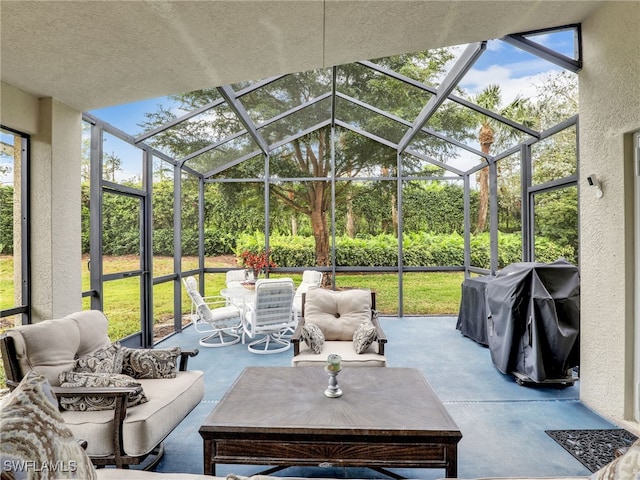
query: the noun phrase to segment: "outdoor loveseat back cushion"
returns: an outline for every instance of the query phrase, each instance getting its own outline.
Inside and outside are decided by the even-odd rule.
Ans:
[[[37,371],[45,376],[50,385],[56,386],[60,385],[58,377],[61,372],[73,370],[75,359],[84,356],[109,345],[110,341],[107,332],[107,319],[101,311],[91,310],[76,313],[60,319],[42,321],[36,324],[16,327],[6,333],[13,338],[22,375],[26,375],[29,371]]]
[[[326,340],[352,341],[354,332],[362,322],[367,322],[371,320],[372,307],[370,290],[360,289],[337,291],[329,290],[318,287],[310,287],[306,292],[304,312],[305,323],[312,323],[318,326],[322,331]]]

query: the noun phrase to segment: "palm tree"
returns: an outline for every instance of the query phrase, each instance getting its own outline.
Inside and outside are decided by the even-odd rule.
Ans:
[[[495,111],[501,115],[512,119],[526,126],[530,126],[533,122],[533,116],[529,101],[518,96],[504,108],[498,109],[503,102],[499,85],[490,84],[474,98],[476,104],[488,110]],[[494,143],[501,145],[522,135],[518,130],[508,127],[492,118],[485,115],[479,115],[480,128],[478,134],[478,139],[482,153],[489,154]],[[488,168],[484,168],[478,171],[477,180],[479,186],[478,213],[475,232],[479,233],[485,231],[488,213],[489,197],[489,181]]]

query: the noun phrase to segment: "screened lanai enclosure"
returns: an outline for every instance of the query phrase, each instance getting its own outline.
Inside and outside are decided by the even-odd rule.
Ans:
[[[84,281],[85,308],[102,309],[111,320],[133,318],[110,335],[147,346],[164,335],[181,329],[190,304],[180,278],[195,275],[205,295],[217,295],[230,269],[243,269],[242,252],[269,252],[272,264],[265,267],[267,277],[290,276],[297,282],[304,269],[322,270],[328,288],[363,286],[377,290],[380,313],[395,316],[456,313],[433,310],[429,297],[447,280],[454,285],[453,309],[458,308],[460,284],[465,277],[488,274],[519,261],[552,262],[562,257],[578,266],[577,125],[577,74],[581,65],[579,25],[515,34],[499,39],[220,86],[173,96],[146,115],[139,134],[127,133],[89,113],[84,115],[83,220],[83,249],[88,271]],[[509,57],[511,70],[521,68],[519,88],[499,67],[488,69],[493,75],[479,79],[477,64],[497,65]]]

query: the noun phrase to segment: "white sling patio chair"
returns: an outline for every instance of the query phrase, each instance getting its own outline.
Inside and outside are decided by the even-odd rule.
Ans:
[[[285,279],[261,279],[256,282],[256,292],[254,304],[250,304],[246,312],[244,324],[244,332],[251,338],[262,336],[248,344],[248,350],[253,353],[264,354],[276,353],[288,350],[291,345],[289,339],[282,335],[295,324],[292,309],[295,290],[294,283],[289,277]]]
[[[247,270],[228,270],[226,274],[225,284],[227,289],[241,288],[243,283],[247,280]],[[236,298],[225,296],[227,305],[233,304],[239,307],[241,307],[243,303],[243,298]]]
[[[293,307],[294,317],[297,323],[300,317],[302,309],[302,300],[303,294],[307,292],[308,288],[314,286],[321,286],[323,277],[323,273],[315,270],[307,270],[303,272],[302,280],[295,293]]]
[[[214,296],[202,297],[198,290],[196,280],[193,276],[183,279],[188,294],[192,301],[190,314],[195,330],[205,335],[199,339],[199,345],[206,347],[219,347],[233,345],[240,341],[240,330],[242,326],[242,311],[237,305],[227,304],[227,299],[221,296]]]
[[[231,270],[226,273],[226,287],[228,288],[241,287],[242,283],[246,281],[246,270]]]

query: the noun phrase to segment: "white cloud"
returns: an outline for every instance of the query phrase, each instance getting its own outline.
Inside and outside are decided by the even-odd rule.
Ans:
[[[499,40],[491,40],[487,42],[487,49],[486,47],[487,52],[497,52],[504,51],[505,49],[505,43]]]
[[[477,69],[471,69],[460,83],[461,87],[471,95],[477,94],[491,84],[497,84],[500,88],[504,105],[508,104],[518,96],[524,98],[535,99],[537,94],[536,85],[541,83],[550,73],[558,69],[542,60],[541,62],[526,62],[501,65],[492,65],[483,70]]]
[[[553,36],[548,33],[544,34],[534,35],[528,37],[528,39],[537,43],[544,46],[551,47],[553,43]]]

